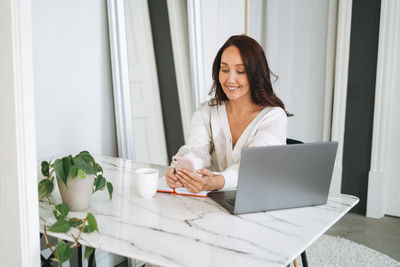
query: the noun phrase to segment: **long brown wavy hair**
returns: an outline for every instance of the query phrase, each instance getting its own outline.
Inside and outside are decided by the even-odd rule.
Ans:
[[[208,104],[212,106],[218,105],[228,100],[226,95],[223,90],[219,80],[219,76],[222,52],[230,46],[234,46],[238,48],[240,52],[243,61],[250,86],[252,102],[258,105],[263,106],[281,107],[286,113],[288,117],[294,115],[289,113],[285,110],[285,106],[279,97],[274,93],[271,81],[271,75],[275,75],[270,71],[263,48],[261,46],[257,41],[245,35],[236,35],[230,37],[219,50],[215,58],[212,68],[213,85],[208,95],[214,95]]]

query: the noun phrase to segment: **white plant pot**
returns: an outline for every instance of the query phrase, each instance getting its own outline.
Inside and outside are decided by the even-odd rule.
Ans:
[[[58,186],[62,199],[63,203],[69,207],[70,211],[82,211],[88,209],[90,206],[90,198],[92,194],[94,181],[95,177],[94,175],[87,175],[87,177],[83,179],[78,176],[72,179],[70,175],[67,179],[67,188],[65,185],[58,177],[57,180]]]

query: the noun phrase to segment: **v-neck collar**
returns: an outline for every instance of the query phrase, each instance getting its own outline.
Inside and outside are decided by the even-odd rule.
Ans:
[[[245,129],[241,134],[236,143],[234,147],[232,147],[233,145],[233,140],[230,128],[228,117],[227,115],[225,102],[223,102],[218,110],[223,123],[223,129],[226,136],[229,140],[229,151],[233,152],[238,150],[238,146],[241,149],[243,141],[246,138],[242,136],[246,136],[248,131],[250,130],[254,123],[258,122],[258,118],[265,114],[266,110],[269,110],[269,107],[266,107],[259,112],[251,122],[247,125]]]

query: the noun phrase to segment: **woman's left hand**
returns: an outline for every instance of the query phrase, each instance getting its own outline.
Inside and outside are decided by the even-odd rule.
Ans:
[[[213,174],[210,170],[206,169],[201,169],[196,171],[196,173],[186,169],[184,169],[177,172],[176,177],[177,175],[178,179],[187,189],[193,193],[197,193],[205,190],[209,191],[219,189],[223,187],[225,180],[222,175],[217,175]]]

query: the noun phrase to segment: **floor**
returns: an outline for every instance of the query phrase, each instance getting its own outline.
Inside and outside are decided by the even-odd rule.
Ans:
[[[366,246],[387,255],[400,262],[400,218],[396,217],[386,216],[381,219],[377,219],[367,218],[361,215],[353,213],[348,213],[331,228],[327,233],[328,235],[339,236]]]
[[[400,261],[400,218],[396,217],[386,216],[381,219],[377,219],[367,218],[361,215],[353,213],[348,213],[331,228],[326,234],[334,236],[339,236],[366,246],[385,254],[398,261]],[[127,262],[123,262],[116,267],[128,267]]]

